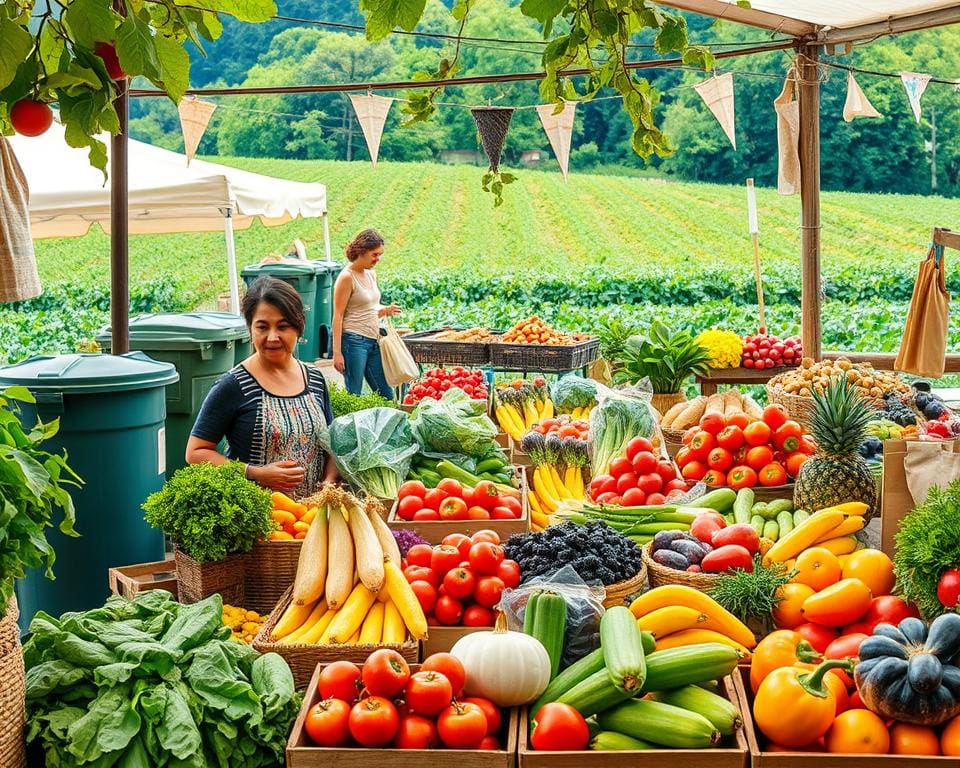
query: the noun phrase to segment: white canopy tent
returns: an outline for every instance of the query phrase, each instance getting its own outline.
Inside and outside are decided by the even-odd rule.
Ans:
[[[256,218],[268,226],[280,225],[298,217],[322,217],[325,259],[331,259],[325,185],[287,181],[195,159],[188,165],[184,155],[129,139],[129,233],[135,234],[212,231],[223,229],[225,233],[232,312],[239,312],[239,294],[233,229],[247,229]],[[110,232],[111,191],[100,171],[90,166],[86,150],[72,148],[65,142],[63,126],[56,122],[43,136],[31,138],[16,135],[8,138],[27,177],[30,190],[30,211],[33,238],[83,236],[95,221]],[[102,140],[110,147],[110,136],[101,136]]]

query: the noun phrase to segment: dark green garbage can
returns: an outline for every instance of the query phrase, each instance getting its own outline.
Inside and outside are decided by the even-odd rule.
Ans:
[[[193,313],[168,313],[139,315],[129,322],[130,348],[147,353],[153,359],[173,364],[179,374],[179,381],[168,386],[166,396],[166,465],[168,475],[184,466],[186,444],[203,400],[220,376],[236,364],[236,346],[243,343],[249,351],[249,333],[242,316],[223,312],[197,312]],[[96,339],[104,349],[109,348],[111,335],[108,327]]]
[[[304,260],[287,260],[278,262],[270,262],[246,266],[241,273],[248,288],[258,277],[267,275],[283,280],[293,286],[301,296],[303,302],[306,322],[303,334],[298,343],[296,350],[297,357],[305,362],[312,362],[320,357],[316,319],[317,270],[311,262]]]
[[[322,260],[311,261],[317,271],[318,285],[316,295],[316,322],[318,330],[318,344],[321,357],[330,357],[332,353],[333,286],[344,265],[338,262]]]
[[[20,608],[20,626],[25,630],[38,609],[57,616],[64,612],[86,610],[101,605],[109,593],[107,580],[109,567],[162,560],[164,555],[164,534],[145,523],[142,502],[165,482],[165,389],[179,377],[172,363],[154,361],[139,351],[123,355],[75,354],[52,357],[35,357],[0,370],[0,388],[17,384],[28,388],[37,400],[36,405],[21,403],[21,419],[26,429],[35,425],[38,415],[44,422],[60,418],[60,431],[43,446],[51,452],[67,451],[69,465],[85,482],[82,488],[70,490],[76,509],[78,538],[67,537],[54,528],[46,533],[56,553],[55,582],[45,578],[42,570],[32,570],[15,585]]]

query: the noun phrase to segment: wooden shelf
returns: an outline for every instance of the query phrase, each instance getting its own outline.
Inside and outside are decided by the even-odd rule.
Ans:
[[[708,377],[697,376],[696,380],[700,384],[702,394],[709,396],[716,393],[719,385],[763,385],[774,376],[786,370],[785,366],[768,369],[751,369],[742,367],[712,370]]]

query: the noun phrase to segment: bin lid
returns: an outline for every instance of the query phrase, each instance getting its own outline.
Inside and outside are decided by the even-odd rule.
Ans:
[[[277,262],[268,262],[249,265],[243,268],[241,276],[256,275],[268,275],[281,277],[298,276],[315,276],[319,270],[314,266],[314,262],[297,259],[290,259]]]
[[[120,355],[79,353],[56,356],[36,356],[11,366],[0,368],[0,386],[22,385],[33,391],[54,391],[66,393],[96,393],[153,388],[169,385],[178,381],[179,375],[172,363],[159,362],[138,351]]]
[[[321,260],[310,260],[318,273],[328,272],[331,273],[339,273],[345,265],[340,262],[329,260],[331,261]]]
[[[147,342],[174,342],[203,343],[249,339],[249,331],[243,316],[230,313],[210,311],[205,312],[141,314],[131,319],[129,323],[129,336],[131,341],[140,344]],[[111,327],[105,326],[97,336],[98,342],[109,341],[111,337]]]

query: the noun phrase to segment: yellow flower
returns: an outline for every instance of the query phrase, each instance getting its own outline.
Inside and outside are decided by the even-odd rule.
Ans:
[[[711,329],[700,333],[695,340],[707,350],[711,358],[709,365],[713,368],[732,368],[740,365],[742,353],[742,341],[739,335],[731,331],[719,329]]]

